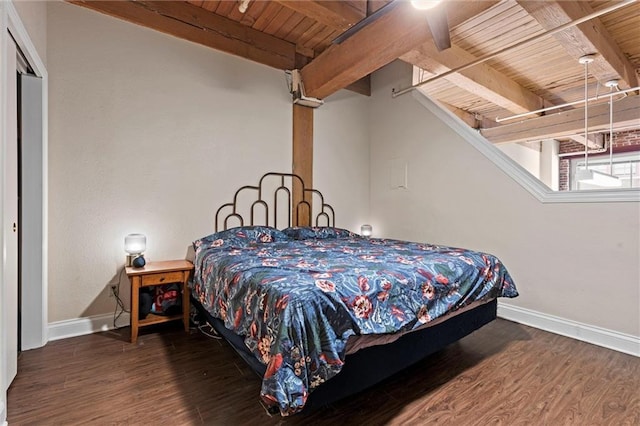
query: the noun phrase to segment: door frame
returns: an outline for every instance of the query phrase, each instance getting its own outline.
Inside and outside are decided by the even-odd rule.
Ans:
[[[42,274],[41,291],[35,292],[41,296],[39,300],[33,300],[30,304],[32,308],[42,312],[42,319],[39,329],[27,330],[43,346],[48,341],[48,307],[47,303],[48,281],[48,173],[48,73],[15,7],[11,1],[0,1],[0,81],[5,81],[8,73],[16,73],[16,70],[8,70],[6,57],[10,33],[36,75],[42,79],[42,169],[43,176],[42,183],[42,224],[43,230],[42,253]],[[5,88],[0,87],[0,140],[0,166],[6,161],[5,151],[8,143],[16,143],[16,141],[8,141],[6,129],[7,111],[7,96]],[[5,268],[5,257],[6,243],[5,230],[0,227],[0,303],[2,303],[5,283],[3,272]],[[5,323],[0,315],[0,353],[2,364],[0,375],[4,376],[4,367],[7,359],[6,346],[4,342],[6,334],[6,327],[14,325]],[[5,192],[4,188],[5,182],[4,176],[0,172],[0,224],[4,221]],[[6,421],[6,394],[3,389],[0,393],[0,425]]]
[[[38,292],[41,296],[40,300],[35,300],[30,304],[32,309],[38,309],[42,314],[42,319],[40,327],[22,331],[31,334],[36,341],[40,342],[40,345],[23,349],[30,349],[43,346],[48,342],[48,212],[48,72],[12,2],[5,2],[7,14],[7,28],[11,33],[17,45],[21,50],[35,75],[42,79],[42,134],[41,138],[42,144],[42,210],[41,214],[43,235],[42,240],[42,277],[41,288]],[[4,35],[8,36],[4,30]]]

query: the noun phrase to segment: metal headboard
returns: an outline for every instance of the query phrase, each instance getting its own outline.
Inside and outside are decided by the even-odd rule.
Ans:
[[[283,224],[287,227],[292,226],[292,214],[295,214],[295,224],[304,223],[317,226],[335,226],[335,215],[333,207],[325,203],[323,194],[318,190],[311,188],[306,188],[303,179],[298,175],[290,173],[268,172],[261,177],[257,186],[247,185],[240,188],[234,193],[233,202],[224,204],[217,209],[215,217],[215,232],[228,229],[229,220],[235,218],[239,222],[239,226],[245,226],[245,219],[240,212],[239,203],[240,194],[256,192],[257,199],[248,205],[249,221],[248,225],[252,226],[257,225],[278,227],[278,195],[284,193],[286,197],[286,205],[287,221]],[[265,198],[264,194],[269,178],[277,186],[273,193],[273,203],[270,216],[270,207]],[[292,194],[294,190],[294,182],[297,182],[301,192],[298,203],[293,207]],[[264,213],[263,220],[257,222],[255,216],[257,206],[262,206]],[[320,225],[321,219],[326,220],[326,224]],[[313,210],[312,205],[316,205],[315,216]]]

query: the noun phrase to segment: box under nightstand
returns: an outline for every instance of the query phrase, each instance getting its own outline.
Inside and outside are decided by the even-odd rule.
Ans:
[[[190,310],[188,282],[189,276],[194,267],[191,262],[184,260],[172,260],[168,261],[149,262],[143,268],[126,267],[126,273],[130,280],[131,284],[131,313],[130,317],[131,333],[131,342],[136,343],[138,335],[138,331],[140,327],[181,319],[183,320],[185,331],[189,332],[189,314]],[[174,315],[158,315],[151,313],[144,319],[139,319],[139,296],[141,287],[162,285],[180,282],[182,290],[182,313]]]

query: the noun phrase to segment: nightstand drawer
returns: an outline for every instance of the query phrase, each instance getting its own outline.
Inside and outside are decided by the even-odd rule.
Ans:
[[[159,284],[180,283],[183,281],[183,271],[175,271],[177,272],[158,273],[146,275],[141,276],[142,280],[141,286],[145,286]]]

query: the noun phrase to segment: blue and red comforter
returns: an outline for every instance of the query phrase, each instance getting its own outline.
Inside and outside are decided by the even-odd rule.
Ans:
[[[302,410],[310,391],[340,372],[345,358],[345,345],[351,335],[389,333],[410,330],[477,300],[485,300],[497,297],[515,297],[519,294],[505,267],[492,255],[463,249],[384,239],[368,239],[339,228],[289,228],[283,231],[267,227],[242,227],[216,233],[194,242],[196,252],[193,294],[212,315],[223,320],[227,328],[244,337],[246,346],[267,366],[260,397],[270,406],[277,405],[283,416]]]

